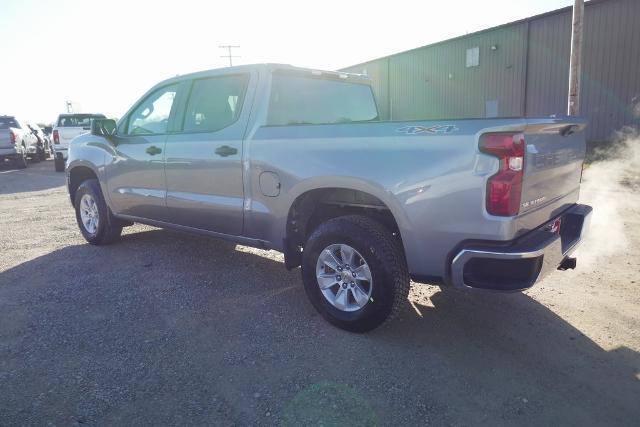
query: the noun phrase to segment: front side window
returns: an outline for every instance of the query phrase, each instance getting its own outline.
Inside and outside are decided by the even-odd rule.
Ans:
[[[325,78],[306,77],[284,72],[275,72],[273,76],[268,121],[268,125],[323,124],[358,122],[377,120],[378,116],[377,109],[372,91],[369,85]]]
[[[158,89],[146,98],[131,114],[128,121],[127,132],[128,135],[144,135],[163,134],[167,132],[169,118],[173,104],[177,91],[178,85],[175,84]]]
[[[185,112],[183,132],[212,132],[220,130],[230,125],[236,121],[242,108],[242,102],[249,79],[248,75],[231,75],[194,80],[190,96]]]

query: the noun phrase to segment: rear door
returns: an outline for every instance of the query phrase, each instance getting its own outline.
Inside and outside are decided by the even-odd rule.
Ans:
[[[120,124],[117,136],[113,138],[114,146],[113,158],[107,169],[107,185],[112,206],[117,213],[166,222],[166,192],[164,168],[165,142],[172,122],[175,103],[178,93],[179,84],[171,84],[157,89],[143,99]]]
[[[243,139],[250,113],[250,101],[255,90],[255,80],[250,73],[225,74],[193,80],[179,116],[179,131],[168,136],[166,144],[165,168],[167,187],[167,205],[170,222],[181,225],[232,235],[242,235],[243,223],[243,205],[244,199],[242,165]]]

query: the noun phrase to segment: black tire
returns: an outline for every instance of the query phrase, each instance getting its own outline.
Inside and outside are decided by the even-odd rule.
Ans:
[[[19,169],[23,169],[27,168],[27,161],[26,156],[24,150],[23,150],[21,154],[17,157],[15,159],[15,163],[17,168]]]
[[[407,302],[410,284],[410,279],[402,247],[400,243],[386,227],[371,218],[355,215],[349,215],[331,219],[319,225],[307,240],[303,250],[302,276],[306,293],[312,304],[327,321],[342,329],[354,332],[367,332],[379,326],[386,321],[396,316]],[[348,312],[340,310],[329,303],[320,290],[316,275],[316,264],[322,251],[332,244],[347,244],[360,253],[370,268],[372,280],[371,298],[360,310]]]
[[[78,225],[83,236],[90,244],[97,245],[104,245],[112,243],[120,237],[122,229],[122,224],[111,212],[104,199],[97,179],[90,179],[83,182],[76,191],[74,201],[74,205],[76,212],[76,217]],[[95,202],[98,212],[98,225],[94,233],[87,230],[81,219],[80,206],[82,198],[86,194],[90,195]]]
[[[56,158],[54,159],[55,171],[58,172],[64,172],[65,168],[65,163],[63,159]]]

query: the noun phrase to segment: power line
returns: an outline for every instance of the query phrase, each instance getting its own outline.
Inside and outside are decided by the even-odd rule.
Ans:
[[[232,45],[220,45],[219,48],[228,50],[228,54],[226,55],[221,55],[220,57],[229,59],[229,66],[233,66],[232,59],[233,58],[240,58],[240,56],[236,56],[232,55],[232,49],[235,48],[240,48],[240,46]]]

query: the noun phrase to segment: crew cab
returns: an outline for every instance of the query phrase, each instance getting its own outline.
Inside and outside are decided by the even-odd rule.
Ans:
[[[69,113],[59,115],[56,122],[56,126],[52,129],[53,140],[54,162],[55,170],[59,172],[64,171],[68,150],[68,146],[70,141],[77,136],[90,131],[91,120],[98,118],[106,118],[101,114],[91,114]]]
[[[172,78],[153,87],[119,120],[93,120],[91,133],[77,137],[71,144],[66,172],[68,188],[81,233],[90,244],[102,245],[117,240],[123,227],[137,222],[230,240],[246,245],[283,251],[286,268],[300,267],[305,290],[313,306],[332,324],[351,331],[370,331],[398,312],[407,299],[411,279],[461,288],[515,291],[529,288],[553,270],[576,267],[571,255],[586,234],[591,207],[577,204],[585,152],[584,119],[573,117],[558,117],[417,121],[380,121],[369,80],[362,76],[269,64],[218,69]]]
[[[13,116],[0,116],[0,163],[2,163],[7,159],[12,160],[18,168],[27,168],[27,158],[29,157],[35,160],[39,160],[38,153],[38,140],[36,136],[26,123]]]

